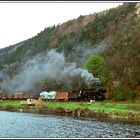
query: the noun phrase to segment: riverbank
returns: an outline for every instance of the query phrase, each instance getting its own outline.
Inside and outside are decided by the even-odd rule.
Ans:
[[[93,103],[85,102],[52,102],[44,101],[36,106],[24,106],[20,104],[20,101],[0,101],[0,110],[11,111],[21,112],[36,113],[44,114],[59,115],[71,116],[87,118],[94,118],[102,120],[113,121],[131,123],[135,123],[140,124],[140,104],[138,103],[132,103],[120,102],[116,103],[112,102],[97,102]]]

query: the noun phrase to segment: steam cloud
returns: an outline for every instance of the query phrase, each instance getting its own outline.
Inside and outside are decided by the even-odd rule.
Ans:
[[[102,40],[102,41],[94,45],[90,44],[92,43],[86,42],[80,42],[80,43],[75,45],[73,48],[73,49],[70,54],[69,56],[68,54],[68,59],[72,61],[76,62],[76,65],[77,63],[79,67],[83,66],[83,65],[85,62],[90,56],[90,55],[99,54],[97,55],[104,53],[110,46],[110,39],[109,37]],[[72,57],[72,60],[71,59]]]
[[[31,60],[26,62],[26,63],[22,68],[21,72],[15,77],[11,79],[8,76],[3,78],[3,85],[7,92],[24,91],[31,92],[35,92],[36,88],[37,88],[37,84],[41,79],[46,78],[48,83],[50,81],[55,81],[61,83],[65,83],[65,85],[70,86],[72,82],[72,79],[80,77],[80,78],[84,80],[85,83],[89,86],[95,82],[99,82],[99,79],[94,77],[94,76],[85,69],[80,68],[76,68],[76,67],[75,63],[69,63],[71,64],[66,63],[65,58],[63,53],[58,53],[53,49],[49,51],[45,57],[40,55],[36,56],[35,58]],[[2,73],[0,77],[2,78]]]

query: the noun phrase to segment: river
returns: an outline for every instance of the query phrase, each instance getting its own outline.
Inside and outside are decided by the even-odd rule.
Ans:
[[[119,123],[114,123],[102,121],[86,119],[82,119],[71,117],[60,116],[42,115],[38,114],[22,113],[12,112],[0,111],[0,137],[7,138],[59,138],[140,138],[140,125],[129,124]]]

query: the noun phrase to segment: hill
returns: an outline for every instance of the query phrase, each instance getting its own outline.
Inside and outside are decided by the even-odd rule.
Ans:
[[[0,75],[1,89],[5,92],[12,92],[16,90],[24,90],[28,89],[33,93],[37,93],[42,90],[55,90],[59,87],[55,84],[61,82],[62,84],[60,88],[61,90],[81,88],[85,86],[78,74],[86,69],[93,74],[94,77],[100,78],[102,86],[107,89],[107,98],[117,100],[134,100],[140,98],[140,72],[139,63],[140,51],[139,47],[140,43],[139,41],[140,31],[139,8],[138,3],[125,3],[118,7],[89,15],[79,16],[79,18],[70,20],[60,25],[48,27],[46,28],[35,36],[29,39],[24,41],[0,50],[0,68],[1,70]],[[48,58],[53,61],[48,65],[46,55],[54,55]],[[71,69],[73,74],[62,74],[61,70],[62,68],[63,73],[70,72]],[[48,77],[53,74],[56,77]],[[56,51],[52,53],[52,48]],[[57,62],[52,67],[53,62]],[[72,75],[76,73],[76,78]],[[64,64],[60,64],[60,60]],[[46,73],[47,69],[50,73]],[[56,58],[59,61],[55,61]],[[72,62],[75,65],[71,65]],[[77,82],[78,79],[81,82]],[[24,81],[26,81],[27,85]]]

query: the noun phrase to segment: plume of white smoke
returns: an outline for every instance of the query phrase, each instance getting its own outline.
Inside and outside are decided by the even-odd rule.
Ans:
[[[83,66],[83,65],[90,55],[99,54],[97,55],[104,53],[110,46],[110,39],[109,37],[102,40],[102,41],[94,45],[92,45],[92,44],[88,42],[84,42],[77,44],[73,47],[73,49],[70,54],[71,55],[68,55],[69,60],[73,61],[70,59],[72,58],[78,65],[79,66]]]
[[[76,68],[76,66],[74,63],[70,64],[69,64],[65,62],[65,58],[63,53],[58,53],[53,49],[49,51],[45,57],[40,55],[37,56],[33,59],[29,61],[22,67],[22,71],[15,77],[12,79],[7,78],[3,79],[3,84],[5,89],[9,92],[21,91],[34,92],[37,90],[37,84],[41,79],[46,78],[47,78],[47,82],[52,81],[56,81],[60,83],[64,83],[67,85],[71,84],[72,82],[71,78],[79,77],[83,79],[85,83],[89,86],[93,84],[95,82],[99,82],[99,79],[94,77],[94,76],[85,69],[80,68]]]

